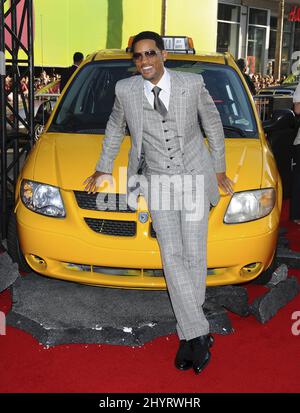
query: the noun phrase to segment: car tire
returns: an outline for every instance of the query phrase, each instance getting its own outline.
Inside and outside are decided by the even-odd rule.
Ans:
[[[18,263],[19,271],[23,272],[28,273],[32,272],[32,270],[27,263],[23,254],[20,247],[17,230],[17,226],[16,217],[12,212],[9,218],[7,238],[7,247],[8,253],[12,259],[12,261]]]
[[[40,137],[44,130],[44,125],[37,123],[34,127],[34,138],[36,142]]]

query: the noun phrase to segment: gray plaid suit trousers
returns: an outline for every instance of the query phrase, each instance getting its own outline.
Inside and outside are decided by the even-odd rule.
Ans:
[[[209,333],[209,325],[202,308],[205,299],[207,268],[207,259],[206,255],[207,245],[208,218],[210,202],[203,192],[196,193],[195,183],[189,188],[171,187],[162,185],[159,191],[151,191],[151,183],[153,176],[146,174],[149,185],[148,196],[148,207],[151,215],[153,227],[159,244],[165,277],[173,309],[177,322],[177,331],[179,338],[188,340]],[[191,209],[188,203],[183,200],[188,198],[193,193],[194,200],[198,198],[197,203],[202,202],[203,207],[202,214],[199,219],[191,220]],[[157,208],[153,206],[161,205],[161,200],[170,196],[170,209]],[[174,179],[183,180],[184,174],[172,175]],[[177,209],[172,207],[181,203],[182,207]]]

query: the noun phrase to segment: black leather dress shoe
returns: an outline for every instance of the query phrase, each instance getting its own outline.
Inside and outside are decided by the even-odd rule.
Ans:
[[[193,361],[192,366],[195,373],[198,374],[206,367],[210,360],[211,356],[209,349],[213,344],[214,340],[211,335],[203,335],[205,336],[200,336],[193,339],[189,340],[192,352],[192,359]]]
[[[190,341],[182,340],[180,340],[179,348],[176,355],[175,362],[175,367],[180,370],[187,370],[193,367],[193,356],[191,348],[191,344]]]

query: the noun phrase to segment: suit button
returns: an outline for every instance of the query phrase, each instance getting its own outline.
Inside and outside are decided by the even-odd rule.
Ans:
[[[164,130],[165,133],[169,131],[168,130]]]
[[[167,142],[171,139],[166,139],[166,143]]]
[[[174,157],[170,157],[171,161]]]
[[[169,164],[167,167],[168,168],[170,168]]]
[[[173,148],[168,148],[166,149],[171,150]]]
[[[166,121],[167,120],[162,120],[162,123],[165,123]]]

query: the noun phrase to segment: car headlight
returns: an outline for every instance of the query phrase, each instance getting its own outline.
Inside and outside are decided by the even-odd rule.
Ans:
[[[224,222],[228,224],[246,222],[259,219],[269,214],[272,210],[275,204],[276,196],[274,188],[267,188],[263,189],[248,191],[238,192],[234,194],[229,204],[224,218]]]
[[[53,186],[32,181],[28,180],[23,180],[21,184],[21,188],[20,193],[22,201],[26,207],[35,212],[49,216],[56,217],[65,217],[65,211],[62,199],[58,188]]]

